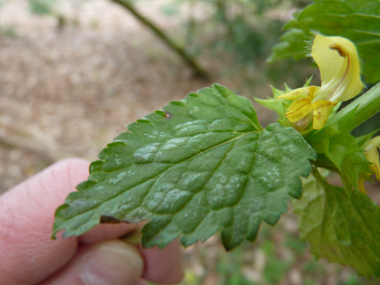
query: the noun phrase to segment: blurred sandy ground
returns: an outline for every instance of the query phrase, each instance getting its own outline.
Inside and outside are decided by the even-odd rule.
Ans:
[[[186,65],[153,35],[127,12],[118,6],[105,0],[81,1],[67,1],[60,4],[59,8],[70,22],[62,30],[58,30],[56,21],[53,17],[30,14],[26,1],[11,0],[0,9],[0,22],[2,26],[10,27],[15,33],[14,37],[4,35],[0,37],[0,158],[0,193],[6,190],[59,159],[76,156],[94,160],[102,148],[121,132],[125,130],[125,125],[167,104],[168,100],[180,100],[188,93],[209,85],[216,81],[233,89],[237,85],[239,79],[220,76],[220,71],[229,63],[218,60],[200,59],[205,67],[212,75],[212,80],[208,81],[194,79]],[[174,17],[166,17],[159,9],[165,1],[142,1],[138,7],[162,27],[168,30],[183,23],[181,17],[186,15],[186,9]],[[201,18],[203,13],[207,13],[207,8],[197,14]]]

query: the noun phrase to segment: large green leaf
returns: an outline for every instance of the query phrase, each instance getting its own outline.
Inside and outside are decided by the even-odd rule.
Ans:
[[[288,22],[285,27],[287,31],[281,38],[282,42],[275,46],[272,53],[269,58],[269,61],[291,57],[298,59],[307,55],[310,51],[307,47],[308,43],[312,38],[312,32],[318,32],[325,35],[346,37],[355,43],[358,49],[359,55],[363,62],[363,71],[366,83],[374,83],[380,80],[380,1],[376,0],[315,0],[316,3],[310,5],[300,12],[294,15],[295,19]]]
[[[316,180],[312,175],[304,183],[304,192],[301,201],[294,202],[294,210],[299,216],[299,227],[301,239],[309,242],[312,252],[318,257],[322,257],[326,258],[330,261],[348,265],[356,269],[358,273],[368,278],[372,276],[377,277],[380,273],[380,209],[367,195],[353,189],[350,197],[343,188],[329,184],[315,171]]]
[[[315,159],[315,152],[294,128],[285,128],[278,124],[269,125],[264,131],[260,126],[251,102],[247,99],[236,95],[226,88],[215,84],[212,88],[205,88],[196,93],[189,94],[182,102],[172,102],[161,111],[157,111],[128,126],[129,131],[121,134],[99,154],[100,160],[91,163],[89,179],[77,186],[78,191],[70,194],[63,205],[57,209],[53,235],[65,228],[64,236],[80,235],[103,221],[120,221],[135,222],[150,220],[143,229],[143,246],[148,247],[157,245],[161,248],[180,235],[181,241],[186,247],[199,240],[204,240],[221,229],[224,244],[227,249],[233,248],[246,239],[253,241],[256,237],[261,220],[273,225],[287,209],[288,196],[299,198],[302,192],[300,176],[307,176],[311,169],[308,159]]]
[[[281,43],[276,44],[272,47],[272,51],[267,60],[270,63],[274,62],[274,61],[288,58],[301,59],[309,55],[310,53],[309,43],[314,37],[311,32],[305,31],[300,29],[292,28],[292,29],[285,31],[281,38],[280,37]]]

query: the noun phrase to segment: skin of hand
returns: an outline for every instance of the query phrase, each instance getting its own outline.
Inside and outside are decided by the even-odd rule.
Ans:
[[[50,239],[55,210],[64,200],[69,192],[75,191],[75,187],[78,183],[87,179],[89,162],[79,159],[67,159],[53,165],[10,190],[0,197],[0,284],[14,285],[29,284],[58,285],[62,284],[79,285],[139,285],[146,284],[145,280],[161,284],[177,284],[183,279],[183,272],[180,256],[180,247],[178,241],[172,242],[169,246],[162,250],[156,248],[146,249],[122,241],[118,238],[142,225],[128,224],[105,224],[99,225],[81,236],[54,240]]]

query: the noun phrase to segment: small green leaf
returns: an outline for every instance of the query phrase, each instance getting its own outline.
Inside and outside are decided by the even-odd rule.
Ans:
[[[283,94],[287,92],[275,88],[275,87],[271,86],[272,91],[273,95],[273,98],[268,97],[267,99],[263,99],[255,98],[255,101],[267,108],[274,111],[278,114],[280,120],[285,120],[286,118],[285,114],[288,107],[290,106],[291,102],[287,100],[276,100],[278,96],[282,95]]]
[[[89,179],[77,186],[78,191],[70,194],[63,205],[57,209],[56,214],[53,235],[64,228],[64,237],[82,234],[101,222],[114,221],[138,222],[149,220],[143,229],[142,243],[146,247],[157,245],[162,248],[180,235],[181,241],[186,247],[200,240],[205,240],[218,231],[222,231],[223,243],[227,249],[233,249],[245,239],[254,241],[262,219],[272,226],[287,209],[288,195],[298,199],[302,193],[300,176],[306,177],[311,169],[308,159],[315,159],[315,153],[296,130],[273,123],[263,131],[259,124],[251,102],[247,99],[236,95],[226,88],[216,84],[212,88],[205,88],[196,93],[191,93],[181,102],[172,102],[161,111],[157,111],[128,126],[129,132],[122,133],[99,154],[101,160],[91,163]]]
[[[311,250],[318,258],[322,257],[326,258],[330,261],[348,265],[356,269],[359,274],[369,278],[372,276],[378,277],[380,273],[380,209],[367,195],[352,189],[351,198],[346,194],[345,189],[328,184],[317,172],[313,172],[317,179],[312,176],[304,180],[304,192],[301,201],[294,202],[294,212],[298,214],[300,219],[299,222],[300,238],[310,243]]]
[[[331,125],[324,128],[320,131],[312,133],[307,139],[308,143],[314,148],[318,155],[316,166],[326,168],[340,173],[342,180],[344,183],[345,189],[350,189],[353,187],[357,190],[359,190],[359,186],[358,182],[360,176],[363,178],[368,177],[368,173],[373,173],[369,167],[370,164],[363,154],[363,149],[358,146],[358,140],[354,137],[346,132],[342,132],[336,128],[338,125]]]
[[[379,129],[376,130],[368,134],[358,137],[355,138],[355,140],[357,144],[360,148],[364,149],[365,147],[371,139],[379,130]]]
[[[375,83],[380,80],[380,6],[379,1],[371,0],[315,0],[315,3],[308,6],[300,12],[294,15],[295,19],[288,22],[285,27],[287,31],[281,38],[282,42],[274,46],[272,53],[269,58],[270,61],[291,57],[298,59],[306,56],[309,52],[307,48],[309,40],[313,38],[312,33],[321,33],[328,36],[341,36],[349,39],[354,42],[358,49],[359,55],[363,62],[363,71],[366,83]]]

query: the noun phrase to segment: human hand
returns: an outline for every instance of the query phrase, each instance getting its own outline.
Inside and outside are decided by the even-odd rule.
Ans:
[[[131,224],[101,224],[82,236],[54,240],[50,239],[55,209],[62,204],[68,193],[74,191],[75,186],[88,177],[88,162],[80,159],[68,159],[55,164],[42,172],[13,188],[0,197],[0,284],[14,285],[25,284],[33,284],[108,285],[121,284],[126,285],[145,284],[145,280],[157,283],[172,284],[180,282],[183,276],[178,242],[173,242],[163,250],[154,249],[142,249],[117,239],[121,236],[136,229],[139,225]]]

